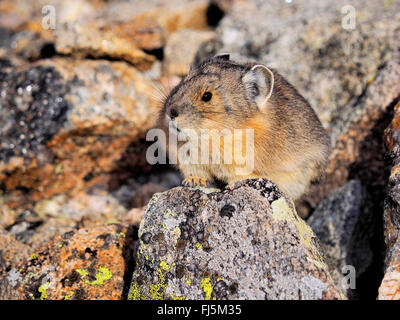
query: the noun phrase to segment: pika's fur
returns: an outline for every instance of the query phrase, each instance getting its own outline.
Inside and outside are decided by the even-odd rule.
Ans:
[[[198,66],[191,69],[188,75],[167,96],[160,115],[161,120],[166,128],[171,120],[172,125],[178,132],[185,128],[189,128],[199,133],[203,129],[254,129],[254,171],[245,175],[238,175],[236,169],[243,166],[234,161],[230,164],[221,163],[197,164],[186,164],[178,159],[178,166],[185,178],[183,184],[190,186],[218,181],[229,184],[236,181],[251,178],[267,178],[276,183],[281,190],[294,200],[303,195],[311,184],[319,180],[325,169],[330,148],[329,139],[317,116],[306,100],[275,70],[254,63],[240,64],[229,60],[229,55],[225,54],[208,59]],[[224,145],[221,141],[220,148]]]

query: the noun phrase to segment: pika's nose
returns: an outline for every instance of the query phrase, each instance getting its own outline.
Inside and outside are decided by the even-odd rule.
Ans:
[[[169,117],[170,115],[171,120],[173,120],[178,116],[178,112],[175,108],[171,108],[169,112]]]

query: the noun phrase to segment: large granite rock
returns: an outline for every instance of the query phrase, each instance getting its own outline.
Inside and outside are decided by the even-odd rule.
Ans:
[[[319,250],[318,241],[311,229],[296,213],[292,203],[269,181],[262,179],[254,179],[239,182],[222,190],[175,188],[163,193],[157,193],[149,203],[139,229],[140,244],[138,249],[137,266],[133,278],[128,299],[311,299],[341,299],[342,295],[333,282]]]

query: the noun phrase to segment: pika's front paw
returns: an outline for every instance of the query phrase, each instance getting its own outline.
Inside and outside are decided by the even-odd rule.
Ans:
[[[195,176],[189,176],[182,181],[182,185],[188,187],[193,187],[198,186],[205,187],[207,186],[207,182],[205,178],[203,178]]]

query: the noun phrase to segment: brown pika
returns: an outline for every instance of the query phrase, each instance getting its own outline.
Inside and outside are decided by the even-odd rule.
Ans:
[[[179,135],[182,131],[189,128],[200,136],[203,132],[212,132],[208,139],[197,141],[198,151],[198,160],[207,150],[206,161],[190,162],[169,147],[169,154],[177,158],[177,165],[184,176],[183,184],[188,186],[205,185],[217,181],[228,184],[248,178],[266,178],[276,183],[281,190],[294,200],[305,194],[311,184],[319,181],[325,169],[330,149],[329,138],[315,113],[306,100],[276,71],[265,66],[253,63],[240,64],[229,59],[229,55],[225,54],[211,58],[192,68],[186,77],[170,93],[165,99],[160,116],[161,124],[170,131],[169,137],[173,134]],[[232,155],[232,161],[223,161],[225,148],[228,144],[224,139],[233,130],[241,129],[241,134],[230,136],[233,141],[230,146],[235,145],[236,140],[241,139],[242,156],[253,147],[253,153],[249,152],[253,157],[251,171],[242,170],[238,175],[238,169],[243,169],[244,163]],[[217,135],[219,139],[217,144],[220,154],[220,161],[215,161],[212,143]],[[245,129],[251,129],[254,135],[244,136]],[[186,142],[181,140],[178,144],[177,150]],[[185,154],[188,158],[193,149]]]

